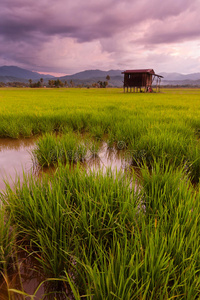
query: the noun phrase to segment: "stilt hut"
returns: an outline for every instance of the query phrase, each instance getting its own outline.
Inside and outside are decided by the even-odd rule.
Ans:
[[[121,73],[124,74],[124,83],[123,88],[124,86],[124,92],[125,92],[127,88],[127,92],[137,92],[141,92],[143,87],[144,88],[144,92],[152,92],[152,84],[154,83],[156,86],[156,91],[160,91],[160,86],[161,78],[163,78],[163,76],[156,74],[155,73],[153,69],[142,69],[138,70],[127,70]]]

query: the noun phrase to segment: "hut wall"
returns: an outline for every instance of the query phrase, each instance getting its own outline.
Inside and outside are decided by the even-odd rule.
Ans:
[[[151,86],[152,82],[152,74],[142,73],[125,73],[124,76],[124,86],[127,87],[142,87]]]
[[[146,86],[151,86],[152,84],[152,75],[150,74],[148,74],[146,84]]]

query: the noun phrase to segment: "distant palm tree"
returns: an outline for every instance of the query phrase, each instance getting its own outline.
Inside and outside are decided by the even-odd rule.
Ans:
[[[108,74],[106,77],[107,82],[106,80],[105,85],[106,83],[105,87],[107,87],[109,83],[110,77]]]
[[[29,81],[29,84],[31,88],[32,83],[32,79],[27,80]]]
[[[41,86],[43,86],[43,82],[44,82],[43,78],[40,78]]]
[[[50,87],[53,87],[54,84],[54,80],[48,80],[48,83]]]

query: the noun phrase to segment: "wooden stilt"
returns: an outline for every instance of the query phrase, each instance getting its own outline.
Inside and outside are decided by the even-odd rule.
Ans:
[[[161,78],[159,76],[159,91],[160,93],[160,88]]]

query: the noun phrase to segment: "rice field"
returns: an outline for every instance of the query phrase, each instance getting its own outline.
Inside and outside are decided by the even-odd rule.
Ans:
[[[13,189],[8,183],[6,190],[0,194],[1,205],[0,216],[0,271],[8,286],[7,299],[128,299],[200,299],[200,201],[199,197],[200,157],[199,135],[200,131],[200,89],[183,89],[163,90],[159,93],[124,93],[119,89],[71,89],[0,89],[0,137],[16,139],[36,136],[37,140],[32,154],[35,162],[40,168],[54,166],[55,172],[40,178],[24,175],[23,181],[19,181]],[[36,262],[34,268],[45,280],[41,284],[44,288],[43,294],[36,298],[37,288],[33,294],[24,290],[22,281],[20,289],[9,285],[9,274],[18,272],[20,277],[19,254],[25,254]],[[123,158],[127,160],[129,166],[123,170],[87,170],[83,163],[88,155],[98,156],[102,141],[110,149],[121,151]]]

